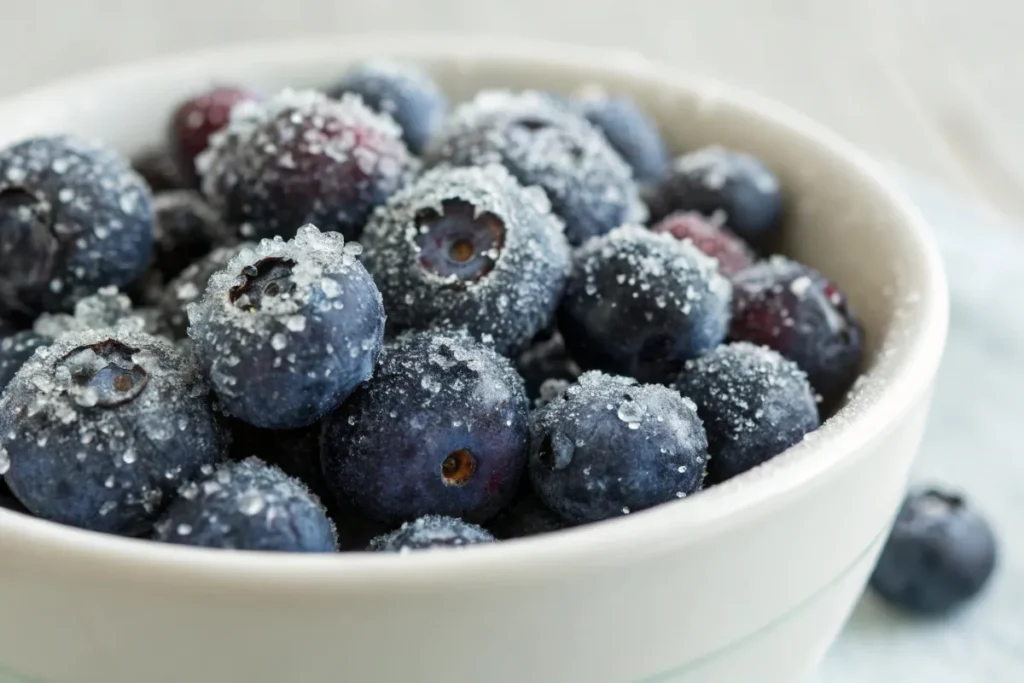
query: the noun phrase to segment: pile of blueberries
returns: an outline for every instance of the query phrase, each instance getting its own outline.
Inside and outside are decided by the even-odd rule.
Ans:
[[[672,159],[655,124],[631,100],[589,88],[572,97],[537,91],[488,90],[453,108],[430,77],[411,65],[371,59],[354,67],[331,89],[284,90],[268,98],[243,88],[216,88],[184,101],[171,116],[167,143],[130,163],[108,148],[68,136],[30,138],[0,151],[0,459],[4,505],[76,527],[185,545],[276,551],[397,550],[461,546],[535,534],[623,515],[688,496],[759,465],[797,443],[842,401],[862,363],[862,328],[843,295],[822,273],[774,253],[783,223],[783,189],[770,168],[746,153],[713,145]]]

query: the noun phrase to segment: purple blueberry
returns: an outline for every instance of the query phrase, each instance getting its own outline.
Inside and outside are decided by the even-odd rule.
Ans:
[[[575,253],[573,270],[559,312],[559,327],[571,356],[585,369],[598,369],[633,377],[643,382],[669,382],[677,374],[684,361],[710,351],[724,339],[729,323],[730,284],[718,271],[716,263],[692,245],[638,226],[628,225],[589,241]]]
[[[403,523],[399,529],[375,538],[370,542],[368,550],[376,552],[391,552],[404,553],[421,550],[433,550],[449,548],[456,549],[478,544],[496,542],[495,537],[483,528],[456,518],[434,515],[428,515],[411,522]]]
[[[249,90],[236,87],[222,86],[200,93],[183,102],[174,112],[170,121],[168,134],[171,157],[184,184],[189,187],[198,187],[199,179],[196,172],[195,162],[197,158],[209,145],[211,136],[225,127],[228,123],[233,109],[241,102],[259,101],[259,96]]]
[[[716,260],[720,272],[730,279],[739,272],[752,265],[756,260],[756,256],[749,246],[726,227],[717,225],[697,212],[674,212],[652,226],[651,230],[656,233],[667,233],[680,240],[690,240],[700,251]]]
[[[655,122],[631,99],[625,96],[609,94],[600,88],[588,87],[577,94],[577,106],[585,118],[601,131],[612,147],[630,166],[637,181],[643,183],[657,183],[669,174],[670,154]]]
[[[525,464],[528,444],[528,404],[520,379],[507,359],[468,337],[436,331],[408,333],[387,345],[372,379],[325,420],[321,456],[327,483],[337,498],[348,501],[359,513],[391,525],[430,514],[456,516],[477,524],[491,517],[514,496]]]

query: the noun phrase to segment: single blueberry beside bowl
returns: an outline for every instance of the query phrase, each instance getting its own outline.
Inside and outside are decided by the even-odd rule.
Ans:
[[[601,131],[612,147],[630,166],[637,181],[641,183],[656,183],[668,176],[671,157],[656,123],[629,97],[611,94],[598,87],[587,87],[577,93],[576,105],[584,117]]]
[[[170,153],[178,174],[184,184],[190,187],[198,187],[199,181],[195,166],[196,159],[208,146],[212,135],[225,127],[229,122],[232,110],[240,103],[260,100],[259,96],[249,90],[233,86],[219,86],[190,97],[179,105],[172,115],[169,125],[168,136]]]
[[[641,226],[627,225],[589,241],[575,252],[573,268],[558,314],[558,326],[570,354],[584,369],[597,369],[633,377],[645,382],[669,382],[676,376],[684,361],[710,351],[724,339],[729,325],[731,285],[719,272],[714,261],[688,242],[681,242],[668,235],[653,233]]]
[[[22,366],[0,398],[0,466],[13,493],[34,515],[86,529],[129,535],[146,533],[179,485],[192,479],[202,466],[220,461],[226,453],[225,439],[213,413],[211,397],[191,361],[160,338],[119,328],[67,333],[51,345],[39,350]]]
[[[587,523],[627,514],[687,496],[701,489],[708,457],[708,441],[694,404],[675,391],[661,385],[642,385],[632,379],[593,371],[582,374],[577,383],[569,386],[561,396],[531,414],[530,480],[540,500],[569,523]]]
[[[993,574],[996,565],[997,545],[993,531],[986,520],[967,504],[961,496],[934,489],[910,492],[901,507],[893,528],[870,580],[871,588],[888,603],[912,613],[924,615],[942,615],[961,607],[981,592]]]
[[[480,526],[466,522],[460,519],[436,515],[428,515],[411,522],[403,523],[399,529],[372,539],[367,550],[378,552],[394,552],[403,553],[420,550],[433,550],[447,548],[462,548],[472,545],[495,542],[495,537]]]
[[[373,216],[364,233],[365,262],[381,291],[391,330],[440,326],[462,328],[506,355],[527,346],[531,338],[550,323],[565,285],[571,258],[561,222],[552,215],[542,190],[523,188],[502,166],[492,165],[481,168],[437,168],[396,194]]]
[[[177,496],[154,526],[153,540],[175,544],[235,550],[327,553],[337,551],[337,538],[335,527],[318,498],[299,481],[254,457],[239,461],[204,468],[199,478],[182,486]]]
[[[327,483],[337,498],[349,502],[359,513],[391,525],[430,514],[456,516],[477,524],[491,517],[513,497],[524,469],[528,444],[528,404],[521,381],[508,360],[467,336],[433,330],[409,333],[388,344],[372,379],[324,421],[321,456]]]
[[[355,64],[337,84],[326,91],[329,96],[339,98],[347,93],[361,96],[366,105],[376,111],[390,116],[402,128],[402,139],[412,153],[419,155],[444,121],[448,111],[448,103],[445,95],[429,75],[415,65],[386,59],[372,59]]]
[[[797,443],[808,433],[819,426],[819,417],[814,395],[805,375],[795,364],[771,349],[746,343],[735,343],[721,346],[702,357],[687,362],[676,383],[679,392],[694,402],[706,429],[709,445],[708,483],[719,483],[763,463]]]
[[[43,311],[69,311],[76,301],[105,285],[126,286],[143,275],[150,259],[154,218],[149,188],[122,157],[105,148],[67,136],[31,138],[0,151],[0,317],[31,319]]]
[[[340,404],[358,385],[370,378],[382,345],[385,318],[379,291],[356,256],[362,251],[357,243],[346,244],[339,233],[323,233],[308,224],[291,240],[264,240],[254,249],[243,248],[224,269],[211,276],[202,299],[188,308],[194,356],[226,412],[256,427],[271,429],[295,429],[311,425]]]

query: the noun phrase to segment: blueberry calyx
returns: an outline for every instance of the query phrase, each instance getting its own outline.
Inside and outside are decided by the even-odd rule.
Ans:
[[[447,486],[464,486],[471,480],[476,471],[477,464],[475,458],[468,449],[463,448],[455,451],[448,455],[441,465],[442,478]]]
[[[289,296],[297,287],[291,278],[294,262],[280,258],[267,258],[242,269],[236,285],[229,290],[230,301],[245,312],[253,312],[260,309],[265,298]]]
[[[131,358],[138,350],[111,339],[102,342],[77,348],[68,353],[61,362],[63,368],[67,369],[71,382],[69,390],[76,402],[84,407],[115,407],[131,401],[141,393],[148,383],[149,374]]]
[[[416,217],[416,223],[419,229],[417,243],[420,249],[420,265],[428,271],[440,276],[453,279],[453,284],[477,281],[492,270],[504,245],[505,235],[505,225],[497,215],[488,211],[478,211],[471,203],[461,200],[444,200],[440,213],[433,209],[423,209]]]

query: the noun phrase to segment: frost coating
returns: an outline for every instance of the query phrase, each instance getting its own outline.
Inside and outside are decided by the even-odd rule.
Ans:
[[[406,553],[418,550],[453,548],[463,548],[471,545],[494,542],[498,540],[490,533],[477,525],[468,523],[456,518],[433,515],[428,515],[411,522],[403,523],[399,529],[371,540],[368,550],[379,552],[391,552]]]
[[[75,306],[73,314],[57,313],[40,315],[34,323],[33,329],[36,334],[51,338],[56,338],[69,332],[79,332],[107,328],[116,328],[151,334],[158,334],[158,322],[153,312],[147,309],[134,310],[130,299],[112,286],[99,289],[96,293],[82,299]]]
[[[480,168],[441,168],[430,171],[412,185],[397,193],[373,216],[364,234],[365,262],[382,292],[391,325],[397,330],[438,326],[464,328],[477,338],[489,340],[500,353],[509,354],[520,348],[549,323],[555,311],[569,270],[570,254],[561,223],[550,211],[546,196],[537,188],[523,188],[503,167],[492,165]],[[501,234],[491,249],[479,255],[482,273],[474,279],[460,276],[457,270],[446,276],[428,266],[437,248],[432,243],[423,217],[452,215],[452,202],[462,205],[475,216],[491,214]]]
[[[306,427],[337,406],[354,388],[371,377],[383,337],[384,313],[379,292],[352,249],[339,233],[323,233],[309,224],[299,229],[294,240],[263,240],[255,249],[243,248],[225,267],[210,277],[203,299],[188,306],[190,334],[196,359],[227,412],[257,427],[280,429]]]
[[[82,528],[131,535],[145,531],[165,506],[169,495],[202,467],[223,458],[226,446],[212,411],[209,393],[190,360],[159,338],[125,329],[70,332],[37,353],[22,367],[0,398],[0,452],[9,468],[5,478],[18,499],[36,515]]]
[[[538,185],[546,191],[555,212],[566,222],[566,234],[571,244],[579,244],[593,236],[603,234],[625,222],[640,222],[646,219],[646,213],[630,168],[612,148],[602,134],[587,121],[546,94],[534,91],[514,92],[502,90],[487,90],[479,93],[472,101],[457,108],[425,153],[427,165],[450,164],[460,166],[480,166],[494,163],[503,164],[523,185]]]
[[[244,249],[253,249],[257,246],[253,243],[243,243],[235,246],[217,248],[198,261],[185,268],[181,273],[164,288],[163,294],[157,304],[163,325],[174,338],[178,339],[187,337],[188,323],[187,305],[199,300],[205,291],[210,277],[216,272],[224,268],[232,258]]]

